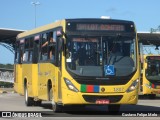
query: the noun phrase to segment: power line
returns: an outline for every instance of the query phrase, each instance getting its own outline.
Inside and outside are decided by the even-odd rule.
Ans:
[[[150,30],[151,33],[158,32],[159,31],[160,33],[160,24],[156,29],[152,28]]]

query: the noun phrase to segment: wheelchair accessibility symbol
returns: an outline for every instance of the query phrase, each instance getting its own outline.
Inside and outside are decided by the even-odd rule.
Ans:
[[[114,66],[115,65],[106,65],[104,66],[105,74],[106,75],[115,75]]]

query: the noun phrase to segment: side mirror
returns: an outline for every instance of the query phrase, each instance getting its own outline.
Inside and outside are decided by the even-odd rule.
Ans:
[[[72,57],[72,53],[68,51],[68,48],[66,51],[66,57],[67,59]]]

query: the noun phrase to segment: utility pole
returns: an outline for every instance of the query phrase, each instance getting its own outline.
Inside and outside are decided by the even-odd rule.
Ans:
[[[41,5],[40,4],[39,2],[31,2],[32,6],[33,4],[35,8],[35,29],[36,27],[36,20],[37,18],[36,13],[36,9],[37,5]]]

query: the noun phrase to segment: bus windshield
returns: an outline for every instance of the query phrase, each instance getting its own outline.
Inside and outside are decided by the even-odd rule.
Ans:
[[[79,76],[95,76],[99,77],[118,76],[128,76],[133,73],[136,69],[136,41],[135,37],[127,36],[85,36],[71,35],[67,37],[66,60],[66,62],[67,70],[72,73]]]
[[[148,64],[146,71],[146,78],[149,80],[159,80],[160,76],[160,56],[148,56],[147,59],[147,66]]]

